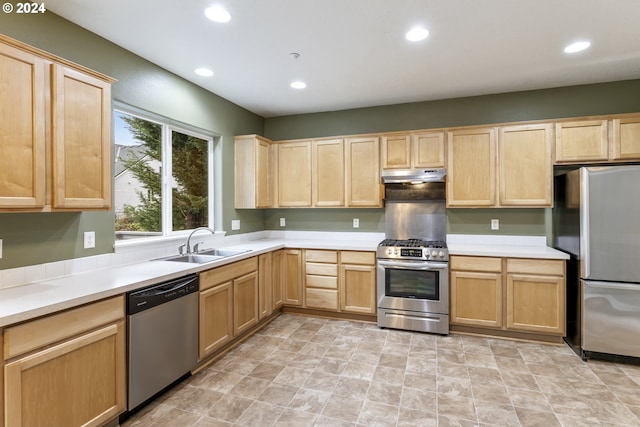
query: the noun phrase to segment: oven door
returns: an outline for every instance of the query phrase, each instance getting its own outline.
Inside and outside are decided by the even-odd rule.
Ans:
[[[388,309],[406,310],[424,313],[445,314],[449,313],[448,263],[444,262],[399,260],[378,259],[377,292],[379,308]]]

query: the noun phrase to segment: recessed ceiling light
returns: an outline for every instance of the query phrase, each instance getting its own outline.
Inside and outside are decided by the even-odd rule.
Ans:
[[[579,42],[573,43],[565,47],[564,52],[567,53],[574,53],[582,51],[588,48],[589,48],[591,43],[587,41],[583,41]]]
[[[230,21],[231,17],[230,13],[225,9],[221,6],[212,6],[206,9],[205,10],[205,15],[212,21],[220,23],[224,23]]]
[[[210,77],[214,75],[214,72],[211,70],[207,68],[197,68],[195,71],[195,73],[201,76],[206,77]]]
[[[295,81],[291,83],[290,86],[295,89],[302,89],[306,88],[307,84],[301,81]]]
[[[430,32],[426,29],[422,27],[415,27],[406,33],[405,38],[410,41],[419,41],[423,40],[428,37],[429,33]]]

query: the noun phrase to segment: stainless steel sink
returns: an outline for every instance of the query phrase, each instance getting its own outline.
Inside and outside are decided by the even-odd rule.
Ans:
[[[186,263],[203,264],[215,261],[224,258],[248,252],[251,250],[245,249],[242,250],[238,249],[210,249],[212,250],[207,250],[197,253],[171,256],[158,259],[158,260],[165,261],[182,262]]]
[[[228,257],[248,252],[251,250],[248,249],[210,249],[212,250],[207,250],[199,252],[198,255],[215,256],[224,257]]]
[[[163,258],[159,259],[166,261],[183,262],[188,263],[202,264],[218,260],[219,259],[224,258],[224,256],[220,256],[197,254],[188,254],[186,255],[180,255]]]

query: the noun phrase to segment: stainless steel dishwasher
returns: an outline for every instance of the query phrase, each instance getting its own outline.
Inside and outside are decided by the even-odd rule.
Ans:
[[[194,274],[127,293],[128,345],[128,411],[130,412],[196,367],[198,350],[198,302],[199,278]]]

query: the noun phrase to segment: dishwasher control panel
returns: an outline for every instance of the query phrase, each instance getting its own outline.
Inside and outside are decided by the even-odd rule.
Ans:
[[[128,293],[126,298],[127,302],[127,314],[130,315],[143,311],[195,292],[199,292],[199,279],[196,273],[176,279],[147,287]]]

